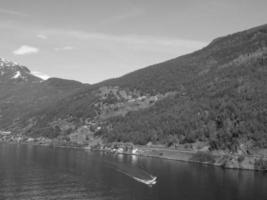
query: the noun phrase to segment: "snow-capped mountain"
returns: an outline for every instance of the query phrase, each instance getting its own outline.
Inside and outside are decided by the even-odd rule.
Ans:
[[[13,81],[20,82],[41,82],[42,80],[42,79],[36,76],[34,76],[28,68],[15,62],[12,62],[8,60],[1,58],[0,59],[0,82],[11,82],[9,81],[15,82]]]
[[[16,122],[25,118],[27,119],[26,115],[36,112],[41,109],[43,109],[49,105],[62,99],[77,89],[83,87],[82,83],[75,81],[68,80],[56,78],[50,78],[46,80],[42,79],[39,74],[36,74],[36,72],[31,72],[26,66],[1,58],[0,59],[0,130],[2,130]]]

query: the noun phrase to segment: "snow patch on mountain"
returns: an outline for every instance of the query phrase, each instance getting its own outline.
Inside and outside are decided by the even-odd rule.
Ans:
[[[26,67],[17,63],[18,62],[13,62],[3,58],[0,58],[0,76],[2,80],[1,81],[7,80],[6,81],[10,80],[15,80],[19,79],[20,81],[22,80],[25,82],[29,82],[27,81],[34,82],[40,82],[48,78],[48,76],[46,76],[40,73],[39,74],[32,72]]]
[[[0,58],[0,70],[7,69],[11,69],[15,68],[22,69],[27,69],[26,67],[21,65],[16,62],[13,62],[3,58]]]
[[[50,76],[41,72],[36,71],[32,71],[31,74],[42,79],[42,80],[46,80],[50,78]]]
[[[12,78],[12,79],[16,79],[22,77],[21,73],[22,72],[18,71],[16,73]]]

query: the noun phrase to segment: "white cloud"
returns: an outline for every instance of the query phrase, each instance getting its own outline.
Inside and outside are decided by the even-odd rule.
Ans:
[[[6,9],[0,9],[0,14],[1,14],[13,15],[23,17],[30,16],[24,13],[12,10]]]
[[[39,49],[38,48],[26,45],[24,45],[22,46],[17,49],[13,51],[13,54],[18,55],[35,54],[39,52]]]
[[[65,69],[70,76],[67,78],[79,77],[83,77],[79,80],[86,82],[95,83],[107,78],[117,77],[135,70],[161,62],[189,53],[205,46],[208,43],[200,41],[166,36],[142,35],[133,34],[129,35],[126,34],[122,35],[112,34],[100,32],[93,32],[78,30],[46,29],[48,30],[43,29],[38,32],[49,36],[59,46],[55,46],[48,52],[54,56],[54,59],[50,59],[51,63],[50,66],[58,65]],[[84,70],[88,73],[94,75],[90,77],[78,72]],[[80,70],[77,70],[77,63],[79,63]],[[62,53],[67,53],[71,56],[67,56]],[[88,67],[88,64],[95,67]],[[62,74],[61,70],[58,74]],[[69,69],[72,69],[70,73]]]
[[[41,72],[36,71],[32,71],[31,74],[44,80],[46,80],[50,78],[50,76],[45,74]]]
[[[96,33],[80,31],[69,31],[64,33],[68,35],[77,39],[84,40],[102,40],[112,42],[128,44],[133,45],[146,46],[153,45],[174,47],[198,49],[208,44],[205,42],[192,40],[184,39],[180,39],[164,37],[145,36],[131,35],[115,35],[100,33]]]
[[[45,40],[48,38],[46,35],[42,34],[39,34],[35,37]]]
[[[63,46],[65,47],[54,48],[55,51],[67,51],[75,49],[71,46]]]
[[[209,44],[206,42],[181,38],[165,37],[160,37],[149,35],[137,35],[133,34],[129,35],[116,35],[98,32],[89,32],[81,30],[68,30],[53,29],[44,31],[42,31],[46,34],[50,34],[63,40],[70,40],[74,39],[81,40],[82,43],[86,43],[84,41],[90,42],[91,45],[96,43],[100,44],[104,42],[105,46],[108,43],[116,45],[126,45],[134,48],[136,47],[148,49],[155,49],[155,47],[161,48],[171,48],[183,50],[184,53],[188,53],[195,50],[199,49]],[[70,49],[55,48],[55,50],[72,50]]]

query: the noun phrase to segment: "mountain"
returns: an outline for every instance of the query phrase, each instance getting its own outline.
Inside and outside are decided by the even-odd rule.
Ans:
[[[6,83],[10,84],[16,82],[39,82],[43,80],[33,75],[27,67],[20,65],[17,63],[6,60],[7,59],[0,58],[0,81],[1,85]]]
[[[267,24],[247,30],[216,39],[206,47],[195,52],[130,73],[118,78],[108,80],[91,86],[74,87],[69,94],[63,93],[64,98],[52,98],[50,102],[38,109],[29,112],[18,120],[6,127],[12,130],[16,130],[32,136],[62,137],[67,138],[69,134],[75,132],[85,125],[96,135],[101,137],[108,141],[119,141],[143,144],[150,142],[170,145],[178,143],[208,142],[212,149],[227,149],[236,152],[242,145],[248,148],[257,147],[267,148],[267,142]],[[62,91],[67,91],[55,80],[49,80],[36,84]],[[77,83],[70,83],[71,88]]]
[[[44,82],[45,85],[55,88],[62,90],[70,90],[80,88],[83,84],[80,82],[72,80],[69,80],[57,78],[49,78],[48,80]],[[84,85],[86,85],[85,83]]]
[[[260,56],[266,52],[266,33],[267,25],[263,25],[252,29],[230,35],[216,39],[213,41],[206,47],[200,50],[187,55],[183,56],[139,70],[116,79],[108,80],[99,85],[118,85],[122,87],[127,87],[134,88],[149,92],[164,92],[172,90],[177,90],[181,84],[185,83],[202,76],[203,77],[207,76],[214,71],[219,71],[220,67],[231,63],[232,61],[241,62],[245,63],[253,57]],[[256,54],[252,55],[248,56],[248,54]]]
[[[28,68],[17,63],[9,61],[5,59],[1,58],[0,61],[0,125],[0,129],[4,129],[8,127],[28,114],[39,110],[49,105],[57,100],[61,99],[75,90],[84,86],[82,83],[75,81],[53,78],[47,80],[43,80],[38,77],[34,76]]]

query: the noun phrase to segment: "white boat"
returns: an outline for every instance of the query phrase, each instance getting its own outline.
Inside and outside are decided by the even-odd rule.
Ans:
[[[134,179],[145,184],[149,185],[153,185],[157,183],[157,181],[156,183],[157,177],[154,177],[150,180],[146,180],[135,177],[133,177]]]

